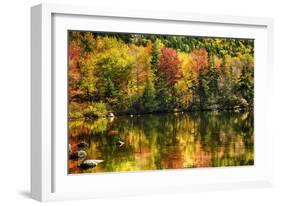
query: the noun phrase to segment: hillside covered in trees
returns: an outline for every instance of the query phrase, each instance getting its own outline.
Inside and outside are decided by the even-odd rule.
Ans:
[[[106,115],[110,112],[116,115],[125,114],[138,114],[177,111],[212,110],[228,110],[249,109],[253,108],[254,90],[254,40],[250,39],[218,38],[159,35],[82,32],[76,31],[68,31],[68,86],[69,118],[93,118]]]

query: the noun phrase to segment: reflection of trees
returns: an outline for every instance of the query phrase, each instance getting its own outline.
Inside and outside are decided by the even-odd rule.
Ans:
[[[87,151],[89,160],[99,158],[105,160],[104,163],[99,165],[93,172],[106,171],[120,171],[143,170],[173,168],[198,167],[223,166],[248,165],[253,164],[254,152],[253,146],[254,142],[253,133],[253,112],[234,113],[226,112],[219,113],[205,112],[200,113],[180,114],[170,114],[148,115],[130,117],[124,116],[117,117],[112,123],[105,119],[89,123],[70,123],[70,137],[85,136],[85,132],[90,140],[91,144]],[[114,139],[119,139],[125,142],[125,145],[121,147],[116,146],[113,142]]]

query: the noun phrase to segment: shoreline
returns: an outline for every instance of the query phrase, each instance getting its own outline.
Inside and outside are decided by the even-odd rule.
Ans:
[[[229,108],[211,109],[212,108],[200,109],[188,109],[176,110],[158,111],[149,112],[135,113],[120,113],[108,112],[110,113],[114,113],[114,117],[102,116],[97,117],[93,118],[80,117],[78,118],[69,118],[69,115],[68,117],[68,121],[83,120],[94,120],[102,118],[108,118],[108,119],[117,117],[130,116],[137,116],[154,115],[173,114],[182,113],[186,113],[193,114],[191,113],[210,112],[235,112],[235,113],[247,111],[254,111],[254,107],[252,106],[248,106],[250,107]]]

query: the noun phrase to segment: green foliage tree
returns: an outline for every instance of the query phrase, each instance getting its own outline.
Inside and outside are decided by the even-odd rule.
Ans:
[[[206,70],[200,69],[202,70],[199,70],[198,84],[198,88],[199,104],[200,109],[206,109],[208,106],[208,99],[210,95],[209,96],[210,89],[208,83],[207,74]]]
[[[207,73],[208,78],[208,82],[209,92],[210,98],[215,99],[217,98],[218,90],[218,85],[219,73],[218,73],[216,68],[213,67],[209,69]]]
[[[155,91],[153,83],[154,82],[148,81],[143,94],[143,103],[144,111],[148,112],[152,112],[156,110],[157,108],[157,104],[155,100]]]

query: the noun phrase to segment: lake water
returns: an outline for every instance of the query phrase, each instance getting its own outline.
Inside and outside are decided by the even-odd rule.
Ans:
[[[85,159],[73,160],[69,160],[69,174],[82,173],[115,172],[169,169],[208,167],[235,166],[254,165],[254,127],[253,112],[246,112],[201,112],[183,113],[157,114],[126,116],[120,116],[113,118],[99,118],[92,121],[77,120],[69,122],[69,141],[72,152],[78,150],[77,144],[81,142],[87,142],[86,146],[82,149],[88,154]],[[77,166],[86,159],[104,160],[94,168],[88,169],[81,169]]]

